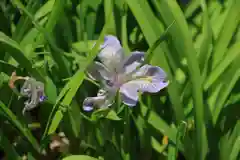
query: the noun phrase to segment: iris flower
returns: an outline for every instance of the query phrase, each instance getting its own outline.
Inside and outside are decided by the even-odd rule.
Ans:
[[[144,52],[135,51],[131,52],[131,56],[126,56],[122,47],[118,39],[115,36],[109,35],[104,37],[104,43],[100,47],[100,52],[98,55],[100,62],[96,61],[89,67],[88,72],[89,77],[94,80],[101,82],[102,87],[99,91],[96,97],[88,97],[84,100],[83,105],[83,109],[86,111],[91,111],[94,107],[101,108],[107,107],[111,106],[114,102],[115,97],[118,92],[120,95],[122,102],[128,106],[133,106],[137,105],[139,92],[144,93],[144,92],[155,93],[168,86],[168,81],[166,81],[166,74],[160,67],[147,64],[143,64],[144,62]]]

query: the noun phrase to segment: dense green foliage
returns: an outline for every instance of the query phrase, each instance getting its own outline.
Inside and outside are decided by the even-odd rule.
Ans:
[[[5,159],[16,160],[26,156],[29,160],[47,159],[84,160],[104,159],[109,160],[133,160],[137,159],[148,160],[165,159],[172,160],[176,159],[199,160],[209,159],[220,160],[240,160],[240,82],[240,64],[240,35],[239,25],[240,19],[240,0],[213,1],[195,0],[190,1],[162,0],[0,0],[0,122],[0,145],[5,154]],[[167,73],[170,83],[167,88],[156,94],[144,94],[136,107],[130,108],[124,105],[118,100],[110,109],[98,110],[91,112],[83,112],[82,103],[85,97],[95,95],[99,87],[86,77],[85,71],[95,58],[98,52],[97,47],[103,40],[104,36],[109,34],[116,35],[127,53],[134,50],[144,51],[148,53],[149,63],[163,68]],[[9,86],[11,75],[15,70],[18,76],[27,76],[32,77],[44,83],[47,101],[23,115],[24,99],[18,97],[17,93]],[[57,135],[64,132],[67,143]],[[58,142],[60,146],[53,149],[50,144]],[[21,87],[22,81],[18,80],[15,84],[17,88]],[[96,41],[96,46],[91,48]]]

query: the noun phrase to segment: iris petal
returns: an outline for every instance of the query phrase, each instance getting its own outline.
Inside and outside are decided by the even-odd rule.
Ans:
[[[88,97],[84,100],[83,104],[83,108],[85,111],[89,111],[93,110],[94,106],[95,106],[104,102],[105,98],[105,96],[99,96],[97,97]]]
[[[135,106],[138,100],[138,91],[145,92],[155,93],[166,87],[168,84],[168,82],[165,82],[166,76],[165,72],[159,67],[152,66],[150,65],[145,65],[139,69],[132,77],[136,79],[130,81],[126,83],[121,86],[119,92],[120,92],[123,103],[124,103],[129,106]]]
[[[101,108],[109,107],[110,106],[114,103],[114,99],[113,99],[115,95],[109,95],[109,93],[101,89],[100,89],[96,97],[88,97],[84,100],[83,105],[83,109],[86,111],[90,111],[94,109],[94,107]]]
[[[111,46],[117,49],[118,51],[121,47],[121,45],[118,39],[116,39],[118,38],[112,35],[108,35],[104,37],[104,43],[99,47],[104,48],[108,46]]]
[[[103,80],[107,80],[111,79],[111,74],[109,70],[102,64],[98,62],[95,62],[91,65],[90,66],[87,71],[88,76],[92,79],[94,80],[98,80],[99,81],[105,79]]]
[[[145,92],[155,93],[160,91],[162,89],[168,86],[168,81],[166,81],[166,74],[160,67],[148,65],[145,65],[143,66],[132,76],[136,79],[129,82],[133,83],[138,84],[139,88],[140,91]]]
[[[136,52],[132,52],[132,53],[129,57],[128,56],[124,62],[123,67],[126,74],[130,73],[137,69],[137,67],[139,67],[144,61],[144,52],[134,51]]]
[[[123,102],[125,104],[129,106],[135,106],[138,100],[138,89],[139,89],[138,85],[137,85],[133,83],[127,83],[123,84],[120,88],[119,92],[120,92],[121,99]]]
[[[116,36],[109,35],[104,37],[104,42],[100,47],[101,50],[98,56],[99,58],[106,67],[111,69],[116,68],[121,64],[124,58],[124,52],[120,43]]]

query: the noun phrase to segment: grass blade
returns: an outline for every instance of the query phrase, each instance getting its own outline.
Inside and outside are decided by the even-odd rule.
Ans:
[[[240,51],[240,43],[238,43],[240,42],[236,43],[232,46],[224,57],[212,71],[205,81],[204,84],[204,90],[207,90],[220,76],[227,68],[239,55]]]
[[[222,27],[222,29],[218,38],[215,46],[214,47],[213,58],[213,62],[212,67],[215,67],[218,62],[222,59],[229,44],[236,29],[237,28],[240,21],[240,12],[239,7],[240,9],[240,1],[238,0],[233,0],[233,2],[231,5],[231,10],[230,8],[227,16],[226,16],[224,24]]]
[[[226,79],[225,83],[224,83],[219,95],[218,96],[218,100],[215,105],[215,109],[213,113],[213,123],[216,124],[218,117],[221,111],[224,106],[224,105],[228,98],[233,88],[239,79],[240,77],[240,73],[238,61],[235,61],[228,71],[225,74],[223,78],[224,78]],[[231,79],[229,79],[229,76],[231,76]]]
[[[232,152],[231,152],[230,156],[230,160],[237,160],[237,158],[240,152],[240,136],[238,136],[233,146]]]

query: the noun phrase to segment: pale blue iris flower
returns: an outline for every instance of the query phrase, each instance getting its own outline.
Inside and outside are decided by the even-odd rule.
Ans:
[[[99,108],[108,107],[112,105],[114,101],[116,95],[119,91],[121,99],[123,103],[129,106],[135,106],[138,101],[138,92],[144,92],[155,93],[168,86],[168,81],[166,81],[166,74],[160,67],[148,65],[148,64],[143,65],[144,61],[144,52],[136,51],[132,52],[130,56],[125,56],[123,49],[118,39],[111,35],[109,35],[104,37],[104,43],[100,47],[100,52],[98,57],[102,63],[96,61],[91,65],[88,71],[88,75],[94,80],[100,81],[102,85],[102,89],[100,89],[96,97],[89,97],[84,100],[83,105],[83,109],[86,111],[91,111],[95,107]]]

